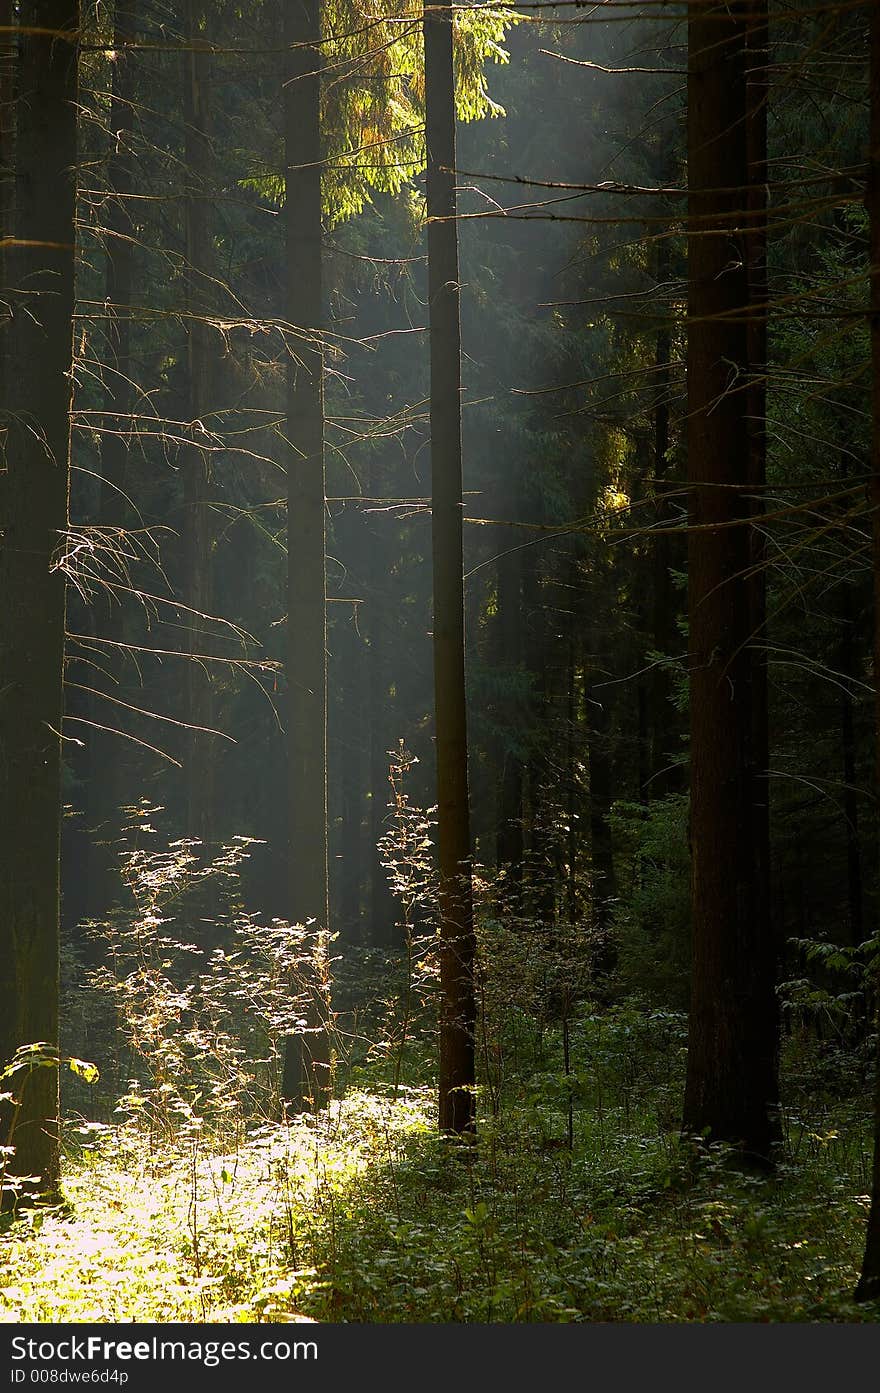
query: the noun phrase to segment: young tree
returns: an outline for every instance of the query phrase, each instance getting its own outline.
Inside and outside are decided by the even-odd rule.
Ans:
[[[475,1053],[474,936],[472,894],[464,656],[460,330],[460,296],[455,181],[455,99],[453,61],[453,5],[446,0],[424,9],[430,363],[430,413],[432,477],[433,628],[437,777],[441,995],[440,1008],[439,1122],[441,1130],[461,1134],[475,1127]]]
[[[68,521],[71,383],[73,338],[79,10],[78,0],[25,0],[20,9],[18,80],[15,272],[19,300],[15,326],[17,389],[15,420],[0,485],[0,922],[4,938],[0,962],[0,1060],[8,1061],[19,1047],[41,1042],[57,1050],[59,986],[59,861],[61,805],[61,741],[65,611],[65,551]],[[22,1083],[14,1127],[15,1173],[38,1176],[43,1190],[53,1191],[59,1178],[57,1070],[37,1067]]]
[[[688,479],[690,490],[690,529],[688,545],[693,963],[684,1131],[732,1143],[754,1158],[769,1161],[773,1137],[773,1108],[777,1098],[777,1044],[773,962],[764,874],[768,859],[765,780],[756,778],[755,661],[752,647],[755,606],[752,583],[750,441],[744,385],[749,377],[749,289],[747,240],[742,230],[749,175],[745,17],[710,0],[692,0],[689,7],[688,150]]]

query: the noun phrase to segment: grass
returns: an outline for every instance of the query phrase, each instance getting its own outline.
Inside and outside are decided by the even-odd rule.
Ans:
[[[673,1125],[681,1074],[675,1019],[660,1023],[632,1010],[579,1021],[573,1037],[576,1071],[567,1079],[552,1069],[558,1044],[551,1035],[504,1082],[504,1111],[483,1120],[477,1145],[445,1143],[434,1132],[434,1098],[428,1086],[393,1091],[366,1071],[322,1117],[255,1129],[232,1145],[213,1140],[195,1124],[155,1145],[133,1119],[119,1126],[73,1123],[68,1127],[64,1209],[32,1210],[8,1226],[0,1241],[0,1319],[7,1321],[284,1321],[303,1315],[319,1321],[414,1322],[473,1321],[874,1321],[880,1309],[851,1301],[863,1245],[870,1155],[866,1090],[840,1090],[840,1060],[824,1061],[800,1042],[789,1046],[786,1068],[786,1146],[776,1173],[768,1179],[738,1169],[723,1150],[688,1152]],[[574,1099],[574,1149],[566,1147],[568,1092]]]

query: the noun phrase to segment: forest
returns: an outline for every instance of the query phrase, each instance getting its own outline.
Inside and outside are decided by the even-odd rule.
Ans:
[[[880,1310],[880,9],[872,0],[94,0],[0,0],[0,1322],[379,1323],[877,1323]]]

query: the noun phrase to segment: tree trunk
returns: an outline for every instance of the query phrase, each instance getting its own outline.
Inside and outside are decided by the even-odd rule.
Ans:
[[[389,777],[390,751],[400,733],[393,729],[394,716],[388,717],[391,708],[388,634],[392,604],[387,588],[390,563],[387,536],[388,522],[375,518],[367,525],[367,598],[364,606],[367,637],[367,695],[369,714],[369,787],[370,797],[368,822],[369,848],[369,942],[375,947],[388,947],[403,941],[397,925],[401,910],[391,891],[378,844],[388,829],[386,822],[390,792]],[[394,491],[380,454],[373,451],[370,460],[367,490],[370,497],[382,497],[384,490]]]
[[[185,205],[188,418],[192,443],[186,445],[183,472],[183,592],[188,652],[204,652],[204,618],[213,607],[212,538],[210,503],[212,461],[210,414],[212,407],[212,331],[206,319],[214,299],[215,274],[211,225],[210,59],[200,30],[205,7],[197,0],[185,0],[184,85],[185,158],[188,192]],[[211,676],[202,663],[192,659],[185,664],[185,733],[183,755],[185,787],[185,835],[210,844],[214,835],[214,766],[212,737],[203,732],[213,725],[214,703]]]
[[[731,1143],[761,1162],[770,1160],[777,1089],[777,1039],[772,946],[767,921],[766,780],[755,779],[763,756],[755,749],[754,589],[746,575],[751,562],[750,440],[743,389],[749,370],[747,249],[739,226],[749,183],[746,78],[746,24],[741,10],[703,4],[690,6],[688,105],[689,210],[688,397],[688,479],[690,491],[689,584],[693,964],[688,1061],[683,1123],[685,1132]]]
[[[119,533],[134,516],[125,499],[129,491],[128,464],[132,405],[131,312],[134,264],[133,230],[130,211],[133,188],[132,112],[134,95],[133,54],[124,46],[135,38],[133,6],[114,6],[114,61],[112,65],[109,129],[112,143],[107,165],[107,197],[104,224],[106,333],[98,520],[106,545],[115,546]],[[118,757],[119,739],[93,728],[84,734],[84,814],[87,843],[84,871],[84,899],[87,916],[102,916],[119,892],[113,853],[108,845],[119,822],[119,809],[125,798],[122,782],[124,763]],[[102,636],[119,643],[124,637],[124,598],[110,594],[102,616],[86,616]],[[88,713],[97,724],[103,720],[100,698],[90,696]]]
[[[840,734],[843,783],[842,803],[847,859],[847,889],[849,944],[854,947],[860,945],[864,938],[864,898],[860,830],[860,815],[853,697],[849,691],[843,691],[840,698]],[[858,677],[855,641],[855,619],[851,587],[845,584],[841,588],[840,619],[842,630],[838,653],[838,669],[845,678],[854,679]]]
[[[427,173],[428,261],[431,383],[432,535],[434,603],[433,631],[438,809],[439,906],[440,918],[440,1001],[439,1123],[441,1130],[461,1134],[475,1129],[475,1046],[474,945],[464,660],[460,334],[460,297],[455,182],[455,110],[453,64],[453,6],[446,0],[424,12]]]
[[[32,0],[22,6],[18,75],[16,266],[18,282],[29,290],[27,312],[16,316],[17,427],[9,443],[0,512],[0,875],[0,918],[4,940],[0,963],[0,1060],[8,1061],[19,1047],[39,1042],[58,1049],[61,741],[65,611],[64,553],[69,505],[71,376],[73,340],[79,12],[77,0]],[[14,1173],[39,1176],[41,1189],[51,1193],[59,1182],[57,1068],[36,1068],[23,1083],[14,1134]],[[4,1144],[8,1136],[8,1116],[3,1119]]]
[[[14,145],[15,113],[14,102],[15,46],[11,30],[14,13],[13,0],[0,0],[0,240],[12,236],[14,213]],[[12,312],[9,291],[9,253],[0,244],[0,414],[0,471],[6,468],[7,414],[11,406],[9,389],[10,335]]]
[[[527,872],[523,905],[524,911],[550,926],[556,918],[555,889],[552,872],[552,849],[548,833],[545,784],[547,780],[546,754],[537,740],[532,740],[525,772],[523,802],[523,830],[528,832],[528,844],[524,862]],[[530,701],[530,724],[535,726],[550,709],[551,699],[549,669],[548,614],[537,569],[536,548],[530,547],[521,552],[522,616],[525,632],[525,663],[532,682]]]
[[[680,540],[666,531],[674,522],[674,512],[668,496],[673,471],[669,455],[671,440],[669,398],[671,387],[671,334],[668,322],[662,322],[656,330],[653,424],[653,470],[655,494],[655,519],[659,531],[652,541],[651,624],[653,647],[657,652],[670,656],[681,647],[676,621],[678,603],[671,573],[673,566],[683,566]],[[680,722],[671,701],[669,669],[659,665],[651,671],[648,695],[651,731],[650,740],[650,774],[647,792],[649,799],[658,799],[681,785],[681,770],[674,765]],[[668,280],[671,270],[668,239],[661,239],[657,244],[656,276],[660,286]]]
[[[496,830],[496,864],[508,868],[511,881],[516,887],[521,883],[523,855],[523,763],[518,753],[506,747],[511,741],[502,739],[500,743],[501,770],[498,782]],[[503,671],[513,673],[519,670],[521,658],[520,629],[522,620],[521,597],[521,555],[514,529],[501,531],[500,544],[503,548],[497,563],[497,592],[499,652],[499,664]]]
[[[759,917],[754,926],[763,946],[760,970],[770,979],[762,984],[768,1047],[772,1033],[774,1054],[778,1049],[778,1025],[775,989],[777,962],[781,950],[771,912],[768,649],[766,594],[767,550],[764,520],[767,471],[767,402],[769,287],[767,255],[769,208],[767,150],[767,109],[769,98],[769,33],[767,0],[749,0],[746,34],[746,131],[748,178],[745,205],[748,212],[746,247],[749,306],[747,335],[748,383],[746,400],[748,423],[748,477],[752,525],[749,529],[749,605],[752,726],[747,773],[751,780],[754,899]],[[773,1101],[778,1101],[778,1082],[773,1083]]]
[[[576,618],[573,602],[569,619],[566,705],[567,709],[566,732],[567,814],[566,855],[567,868],[566,885],[566,916],[570,926],[578,920],[579,903],[577,874],[577,863],[579,842],[581,794],[579,771],[579,745],[580,723],[577,685],[578,649],[576,638]]]
[[[290,0],[285,9],[286,79],[284,89],[286,188],[284,219],[286,235],[286,317],[295,337],[288,351],[286,420],[288,588],[287,651],[287,749],[288,767],[290,914],[292,921],[329,928],[326,746],[327,702],[324,426],[324,383],[320,96],[320,0]],[[309,1015],[309,1033],[287,1039],[282,1093],[295,1107],[311,1096],[315,1102],[326,1096],[329,1080],[329,1050],[326,1024],[317,991]]]
[[[870,123],[867,200],[870,224],[869,256],[870,260],[869,302],[872,381],[872,417],[870,498],[872,517],[874,598],[874,669],[876,737],[875,756],[875,787],[880,791],[880,7],[874,5],[871,12],[870,67]],[[874,1089],[875,1127],[871,1201],[862,1269],[855,1295],[857,1300],[865,1301],[880,1298],[880,1031],[878,1031]],[[874,1000],[880,1002],[880,985],[875,981]]]
[[[361,901],[364,862],[363,851],[364,812],[363,729],[362,719],[364,643],[355,623],[356,606],[343,602],[336,604],[337,617],[333,629],[335,640],[335,680],[342,706],[336,745],[338,752],[338,780],[340,791],[340,832],[337,850],[339,861],[335,880],[338,896],[338,918],[340,934],[349,942],[360,943],[364,940]],[[352,508],[356,524],[360,522]]]
[[[610,693],[607,687],[595,689],[591,684],[586,687],[586,716],[589,771],[589,806],[592,918],[598,934],[597,971],[605,975],[616,967],[617,949],[610,932],[616,888],[612,833],[609,819],[614,796],[614,780],[611,743],[612,725],[609,703]],[[592,640],[594,672],[597,665],[598,633],[593,633]]]

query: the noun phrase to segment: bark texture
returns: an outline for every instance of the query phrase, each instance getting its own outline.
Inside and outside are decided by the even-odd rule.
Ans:
[[[747,574],[752,560],[752,435],[748,425],[749,315],[748,251],[743,226],[749,179],[745,18],[742,6],[727,8],[709,2],[690,6],[688,104],[689,214],[688,388],[689,582],[693,964],[688,1063],[683,1121],[686,1133],[729,1142],[760,1162],[770,1160],[777,1089],[777,1041],[773,961],[766,892],[766,778],[760,778],[764,758],[756,723],[756,672],[753,646],[756,598]]]
[[[463,576],[460,332],[460,296],[455,184],[456,149],[453,62],[453,6],[444,2],[425,11],[424,27],[425,55],[430,362],[431,372],[430,409],[432,476],[432,541],[434,600],[433,633],[438,807],[438,848],[440,887],[440,1000],[439,1124],[442,1131],[461,1133],[475,1129],[475,1045],[474,946],[464,658],[465,652]]]
[[[870,270],[869,295],[872,384],[872,434],[870,498],[872,510],[874,593],[874,668],[876,736],[876,786],[880,788],[880,610],[880,7],[874,5],[871,14],[870,66],[870,135],[867,198],[870,226]],[[875,1132],[871,1202],[862,1270],[856,1293],[857,1300],[873,1300],[880,1297],[880,1035],[878,1035],[878,1050],[875,1065]],[[875,985],[875,1003],[880,1001],[880,994]]]
[[[329,925],[327,814],[327,668],[326,635],[323,293],[321,209],[320,58],[320,0],[290,0],[285,9],[286,78],[284,88],[286,187],[284,218],[286,237],[286,317],[294,335],[287,361],[286,452],[288,520],[287,749],[290,919],[326,929]],[[308,1032],[288,1040],[283,1079],[283,1096],[294,1105],[326,1095],[329,1076],[329,1048],[317,995],[308,1012]]]
[[[186,614],[188,652],[205,652],[203,617],[213,609],[212,534],[210,503],[213,446],[212,442],[213,332],[207,319],[215,299],[215,272],[211,218],[211,176],[210,59],[202,31],[203,7],[198,0],[186,0],[183,80],[187,192],[185,216],[187,315],[187,410],[192,443],[186,446],[183,468],[183,595],[190,612]],[[185,666],[185,719],[189,727],[185,734],[183,757],[185,776],[185,829],[188,836],[210,844],[214,835],[214,766],[212,737],[203,733],[214,723],[214,697],[211,677],[204,664],[191,659]]]
[[[8,1061],[19,1047],[40,1042],[58,1050],[59,884],[62,692],[65,613],[64,551],[68,521],[72,337],[74,300],[74,232],[79,11],[76,0],[29,0],[21,9],[18,80],[15,280],[19,291],[27,294],[26,311],[15,315],[14,341],[17,369],[15,419],[0,485],[0,904],[3,943],[0,955],[0,1060]],[[57,1068],[42,1067],[15,1084],[21,1102],[14,1120],[15,1173],[36,1176],[43,1191],[53,1192],[59,1179]]]

